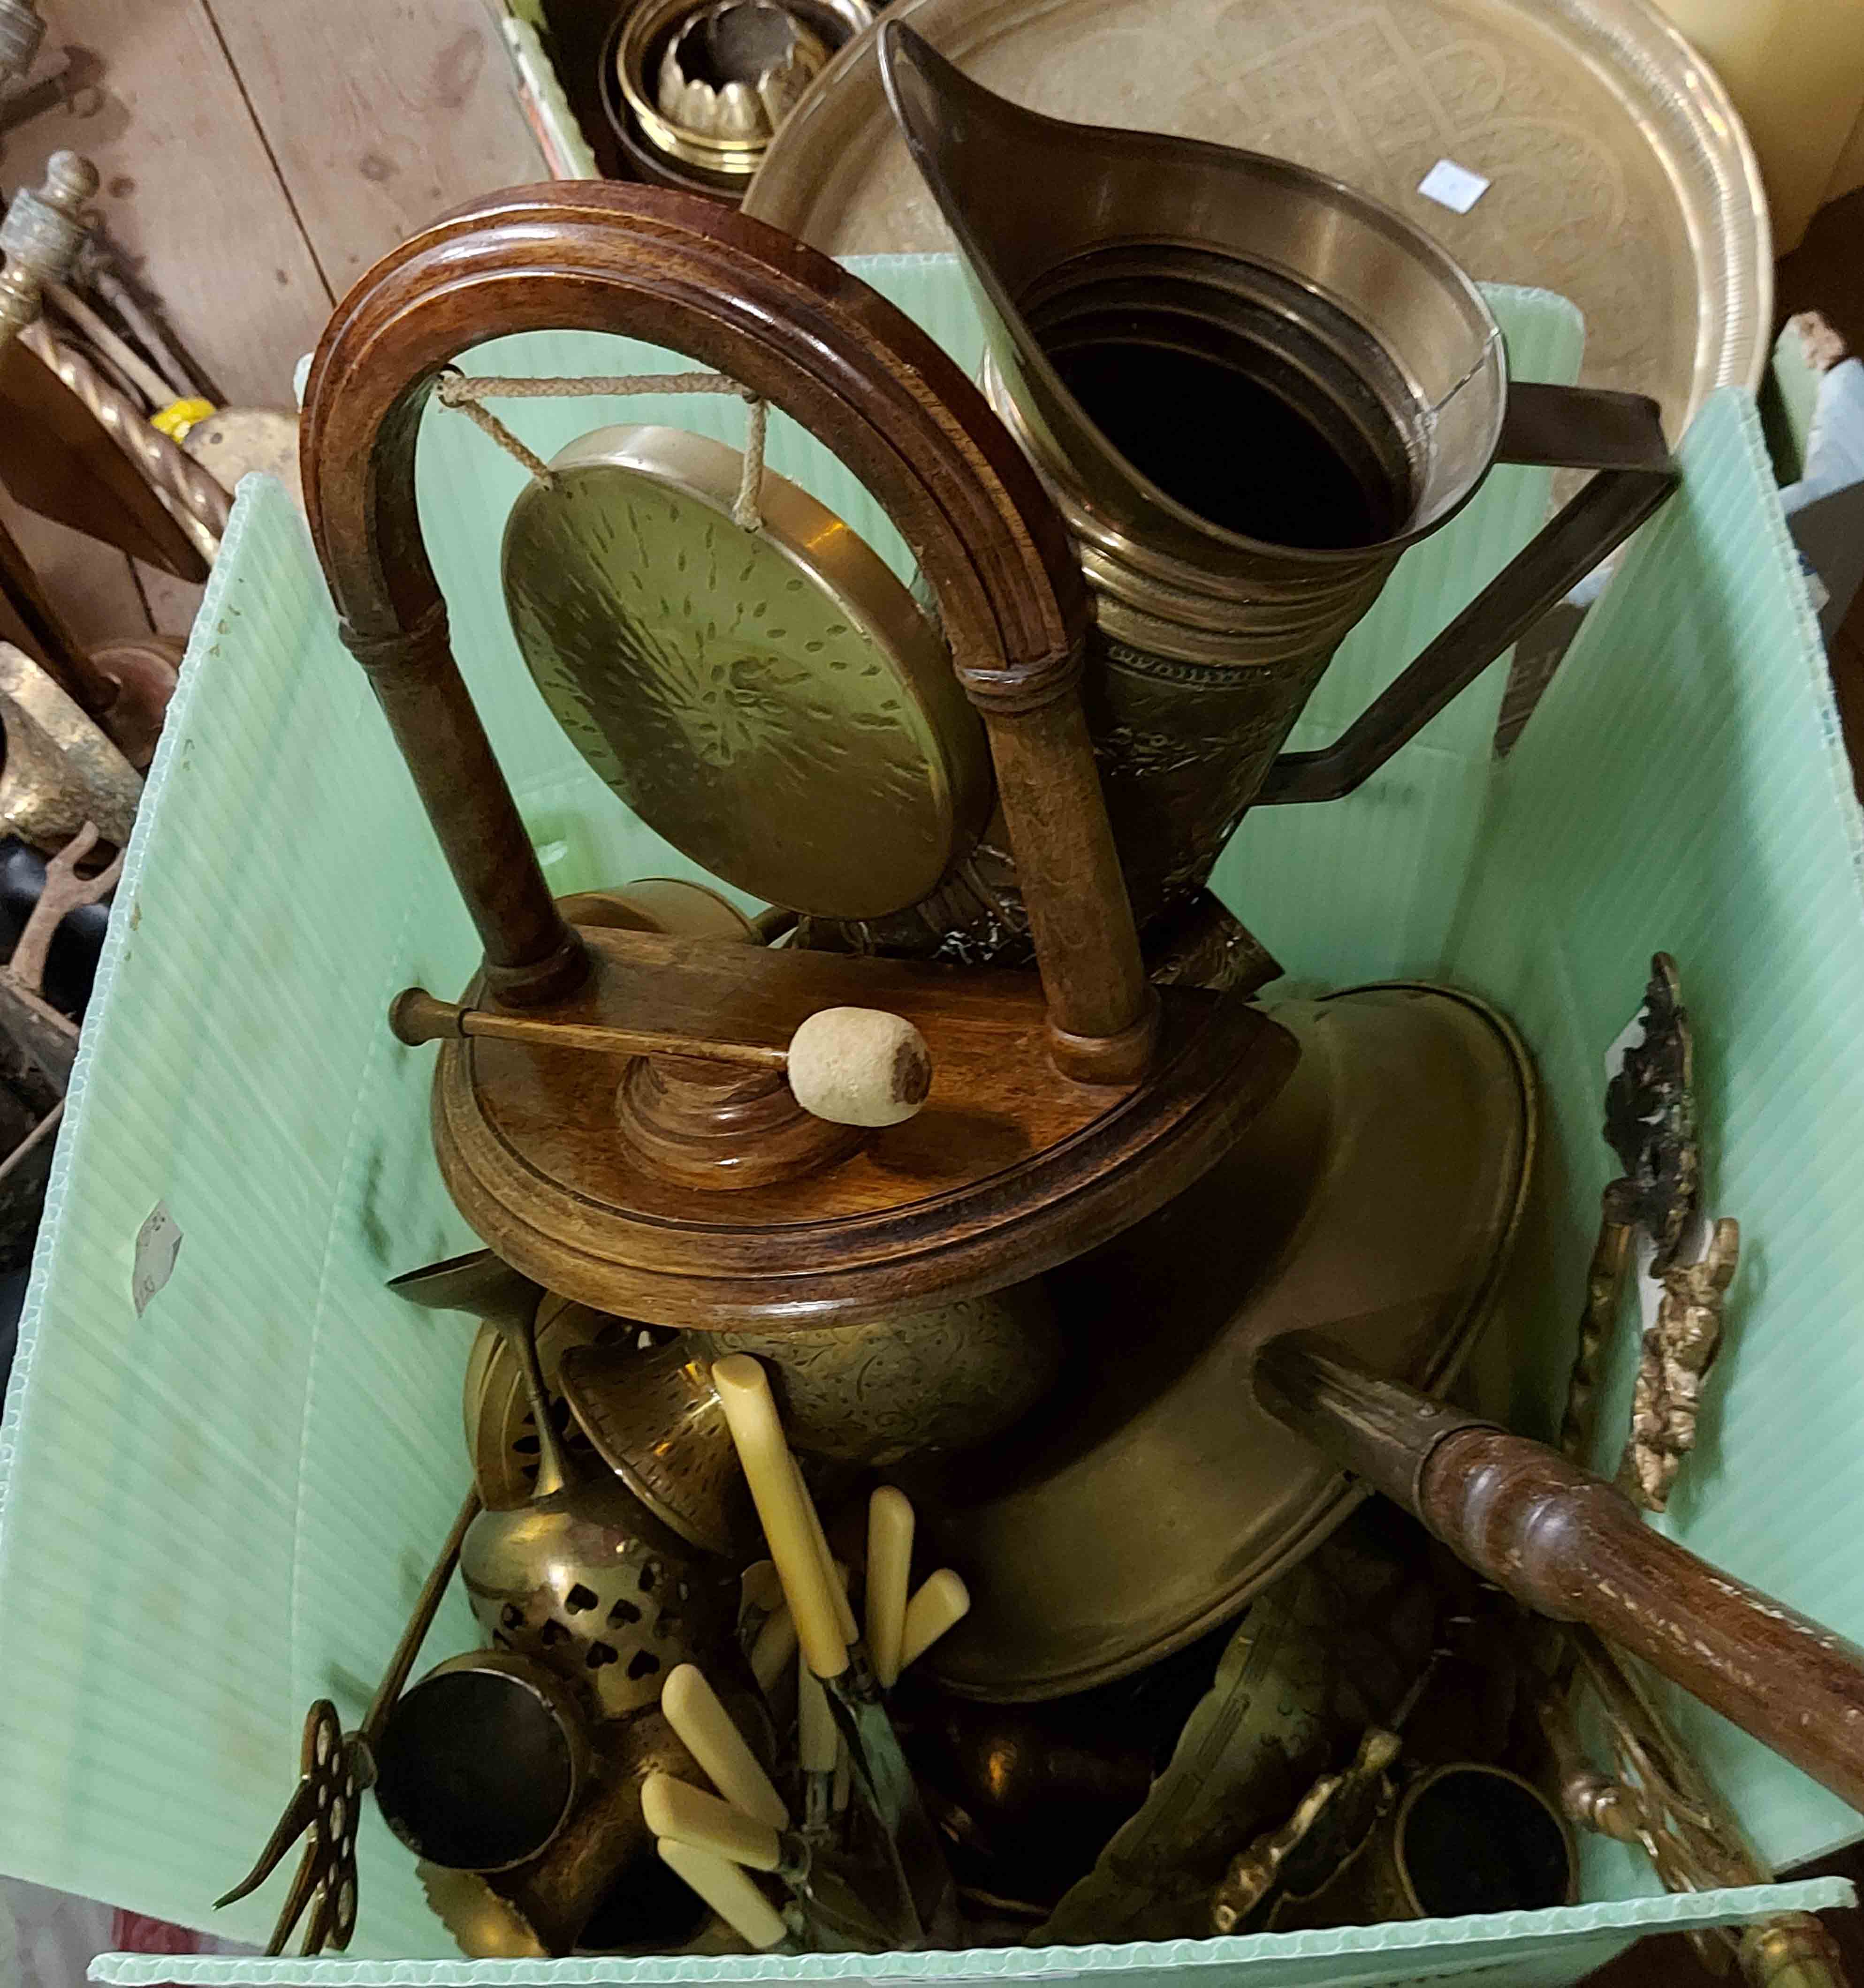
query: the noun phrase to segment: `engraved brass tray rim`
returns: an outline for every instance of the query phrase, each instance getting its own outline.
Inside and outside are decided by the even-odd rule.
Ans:
[[[1677,28],[1646,0],[1485,0],[1487,6],[1561,43],[1589,77],[1615,97],[1644,137],[1673,192],[1696,269],[1698,311],[1690,377],[1666,383],[1662,396],[1680,411],[1667,424],[1676,440],[1711,390],[1724,385],[1757,390],[1770,360],[1774,288],[1771,220],[1757,154],[1724,83]],[[859,207],[851,183],[809,167],[812,153],[831,143],[838,154],[868,153],[895,135],[880,83],[877,26],[864,31],[834,57],[773,137],[742,205],[745,214],[783,228],[831,254],[878,251],[878,243],[844,248],[841,235]],[[1061,17],[1098,15],[1110,0],[898,0],[881,18],[910,24],[949,59],[962,63],[1028,28],[1054,36]],[[891,242],[888,250],[924,253],[925,242]],[[1155,117],[1135,128],[1159,130],[1164,120]],[[1111,104],[1105,122],[1126,122]],[[1532,282],[1519,274],[1494,281]],[[1594,384],[1626,384],[1601,376]]]

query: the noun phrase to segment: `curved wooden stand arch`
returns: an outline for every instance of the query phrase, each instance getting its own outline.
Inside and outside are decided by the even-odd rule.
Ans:
[[[1085,1080],[1127,1081],[1145,1063],[1152,1006],[1078,697],[1087,597],[1061,519],[1032,468],[951,359],[898,311],[820,253],[715,203],[661,189],[572,182],[501,194],[445,219],[375,265],[340,306],[320,345],[308,383],[302,455],[310,520],[348,644],[370,675],[485,944],[490,986],[505,1002],[550,1000],[582,977],[577,943],[555,909],[450,651],[444,604],[422,542],[415,506],[414,458],[418,419],[436,374],[471,344],[516,331],[570,329],[618,332],[682,353],[740,381],[828,443],[893,519],[932,587],[957,674],[984,718],[1061,1060]]]
[[[448,216],[376,265],[337,309],[312,364],[301,448],[307,510],[347,646],[368,672],[482,942],[482,998],[576,1019],[644,1023],[649,1009],[677,1033],[705,1036],[694,1018],[732,1011],[733,1040],[783,1041],[801,1015],[839,1001],[892,1007],[918,1020],[934,1050],[935,1106],[827,1174],[725,1196],[675,1187],[618,1149],[605,1060],[475,1038],[443,1049],[435,1088],[436,1148],[455,1199],[487,1242],[526,1273],[583,1302],[677,1324],[808,1321],[1013,1280],[1123,1227],[1203,1170],[1292,1067],[1291,1040],[1244,1004],[1174,990],[1164,1016],[1145,975],[1078,695],[1088,604],[1063,524],[1033,470],[952,360],[896,309],[822,255],[717,204],[657,188],[575,183],[511,191]],[[682,353],[740,382],[828,444],[888,512],[932,588],[956,671],[985,723],[1041,979],[571,928],[555,906],[450,648],[445,607],[421,539],[413,476],[417,426],[435,378],[463,349],[512,332],[566,328],[620,333]]]

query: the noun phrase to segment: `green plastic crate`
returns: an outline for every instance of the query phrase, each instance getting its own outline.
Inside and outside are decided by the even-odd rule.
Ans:
[[[400,986],[462,984],[474,942],[361,673],[340,647],[300,519],[275,485],[243,486],[138,823],[79,1058],[0,1445],[0,1869],[188,1923],[247,1865],[290,1788],[303,1709],[321,1694],[358,1719],[465,1484],[458,1393],[470,1327],[388,1298],[385,1276],[469,1244],[428,1149],[430,1054],[394,1043],[384,1011]],[[1440,974],[1488,994],[1521,1021],[1547,1080],[1549,1165],[1522,1269],[1517,1412],[1544,1423],[1553,1412],[1609,1155],[1595,1134],[1602,1053],[1635,1005],[1653,947],[1678,955],[1701,1036],[1711,1208],[1742,1217],[1747,1253],[1697,1457],[1669,1525],[1701,1549],[1856,1636],[1864,1630],[1864,1583],[1852,1547],[1864,1346],[1848,1325],[1864,1294],[1864,1182],[1839,1164],[1864,1117],[1864,1067],[1850,1013],[1864,970],[1858,837],[1822,663],[1748,407],[1731,394],[1711,402],[1686,446],[1684,491],[1629,555],[1503,773],[1488,756],[1500,666],[1351,800],[1250,816],[1220,871],[1231,899],[1301,979]],[[1255,1983],[1571,1982],[1644,1929],[1728,1921],[1848,1897],[1840,1884],[1656,1898],[1634,1859],[1594,1854],[1585,1905],[1543,1915],[1123,1949],[753,1961],[450,1963],[411,1865],[370,1810],[362,1840],[363,1910],[353,1961],[106,1959],[113,1981],[439,1983],[1110,1977],[1142,1988],[1189,1966]],[[498,595],[495,546],[522,472],[460,418],[433,410],[421,441],[422,509],[464,667],[557,889],[695,871],[631,817],[584,768],[520,668]],[[1501,470],[1456,523],[1409,555],[1328,676],[1297,743],[1330,733],[1496,570],[1543,515],[1544,472]],[[1690,1726],[1765,1850],[1782,1861],[1838,1841],[1856,1818],[1705,1714]],[[737,403],[517,403],[500,411],[543,454],[604,421],[665,419],[737,439]],[[482,347],[475,370],[540,374],[661,370],[662,356],[617,340],[558,333]],[[950,262],[913,257],[863,269],[970,365],[978,332]],[[1558,299],[1500,292],[1494,301],[1522,377],[1571,378],[1581,328]],[[776,421],[770,455],[905,564],[903,548],[827,451]],[[129,1293],[135,1233],[159,1203],[183,1233],[174,1274],[138,1317]],[[215,1928],[262,1940],[286,1872]],[[429,1641],[429,1660],[473,1639],[457,1594]]]

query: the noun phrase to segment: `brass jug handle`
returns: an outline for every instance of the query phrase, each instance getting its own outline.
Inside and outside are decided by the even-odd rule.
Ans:
[[[1273,763],[1253,805],[1324,801],[1345,797],[1379,769],[1468,686],[1500,654],[1660,506],[1680,478],[1663,436],[1657,403],[1645,396],[1599,390],[1511,383],[1496,461],[1595,471],[1586,485],[1328,747],[1282,755]]]
[[[932,588],[956,674],[983,718],[1047,1006],[1051,1053],[1071,1077],[1119,1084],[1136,1078],[1149,1053],[1154,1010],[1081,704],[1079,686],[1088,614],[1082,579],[1054,503],[979,392],[940,347],[895,307],[820,252],[713,201],[659,188],[577,181],[494,194],[435,223],[374,265],[338,306],[313,360],[300,448],[310,526],[347,646],[369,675],[485,948],[486,988],[506,1005],[545,1005],[571,992],[587,971],[582,945],[558,912],[451,650],[445,607],[422,539],[413,472],[421,410],[441,372],[462,350],[491,337],[533,329],[618,331],[684,353],[726,374],[829,443],[898,526]]]

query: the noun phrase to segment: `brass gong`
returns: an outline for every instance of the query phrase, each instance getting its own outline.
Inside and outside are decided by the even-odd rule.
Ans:
[[[732,522],[743,458],[724,444],[672,428],[621,425],[583,436],[553,460],[551,482],[529,484],[510,513],[503,545],[504,589],[519,647],[547,704],[594,771],[644,821],[716,876],[777,904],[820,916],[859,919],[896,911],[927,896],[976,837],[990,808],[992,786],[983,729],[953,674],[939,631],[878,556],[833,513],[787,478],[764,472],[755,532]]]

